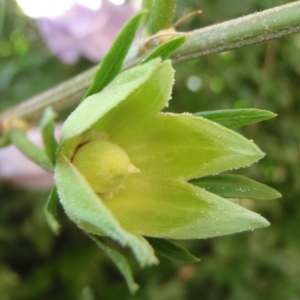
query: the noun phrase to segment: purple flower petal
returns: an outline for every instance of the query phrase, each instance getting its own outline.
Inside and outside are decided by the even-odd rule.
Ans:
[[[73,4],[72,8],[67,11],[61,16],[50,18],[40,18],[39,22],[40,26],[40,30],[47,44],[52,52],[65,63],[74,63],[82,56],[93,61],[99,61],[104,54],[109,48],[121,28],[129,17],[134,13],[134,9],[131,5],[127,3],[117,6],[106,0],[102,0],[102,4],[101,8],[97,10],[93,10],[76,3]]]

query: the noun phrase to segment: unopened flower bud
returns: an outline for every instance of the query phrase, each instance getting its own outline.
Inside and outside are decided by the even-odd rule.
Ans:
[[[73,158],[73,164],[86,179],[95,192],[100,193],[105,193],[110,192],[120,185],[130,173],[138,172],[138,169],[134,167],[125,151],[119,146],[108,141],[98,140],[91,141],[83,145],[78,149]]]

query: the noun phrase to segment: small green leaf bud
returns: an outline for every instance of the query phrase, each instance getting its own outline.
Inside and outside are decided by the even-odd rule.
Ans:
[[[132,165],[128,156],[124,150],[119,146],[108,141],[100,140],[94,140],[83,145],[78,149],[73,158],[73,163],[75,166],[87,180],[95,192],[100,193],[107,193],[112,191],[122,183],[130,173],[138,172],[139,170]]]

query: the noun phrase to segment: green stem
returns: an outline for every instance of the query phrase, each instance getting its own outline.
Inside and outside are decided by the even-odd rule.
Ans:
[[[16,118],[21,118],[30,123],[34,123],[40,119],[44,112],[46,107],[50,107],[57,113],[71,107],[76,104],[81,100],[92,80],[99,66],[95,66],[86,71],[79,74],[70,79],[63,82],[48,90],[28,99],[21,103],[1,113],[0,114],[0,125],[4,126],[5,121]],[[1,127],[0,132],[1,134]]]
[[[203,28],[190,32],[186,42],[180,49],[174,52],[172,57],[175,62],[191,60],[203,56],[226,51],[252,44],[259,43],[300,32],[300,0],[292,3],[287,4],[235,19],[211,26]]]
[[[182,61],[186,61],[210,54],[222,52],[252,44],[258,43],[300,32],[300,1],[290,3],[233,20],[225,22],[186,33],[187,41],[183,46],[173,53],[172,58],[173,64]],[[65,109],[74,105],[80,101],[91,82],[98,67],[96,66],[64,82],[59,85],[24,102],[0,114],[0,125],[3,125],[5,121],[18,117],[23,119],[31,123],[38,120],[47,106],[51,106],[57,113]],[[146,54],[129,59],[124,65],[123,69],[127,69],[139,63]]]

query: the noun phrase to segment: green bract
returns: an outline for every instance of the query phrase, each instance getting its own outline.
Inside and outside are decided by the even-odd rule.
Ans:
[[[173,114],[160,112],[167,104],[171,94],[174,71],[169,61],[162,62],[157,59],[131,69],[119,75],[99,93],[88,97],[81,104],[69,117],[63,126],[56,163],[55,176],[60,201],[69,217],[81,228],[88,233],[100,236],[107,236],[125,246],[129,246],[142,266],[158,262],[152,248],[143,236],[160,238],[181,239],[205,238],[233,233],[267,226],[268,222],[263,217],[225,199],[189,183],[190,179],[195,179],[233,169],[247,166],[263,157],[263,154],[254,143],[233,131],[209,120],[188,114]]]

